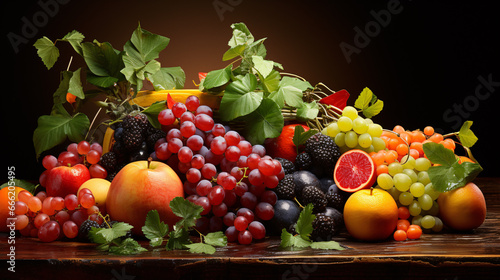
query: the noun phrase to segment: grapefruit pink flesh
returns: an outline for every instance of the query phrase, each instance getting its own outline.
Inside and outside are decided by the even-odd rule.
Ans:
[[[374,183],[376,179],[376,168],[374,162],[368,154],[362,150],[354,149],[344,153],[338,160],[334,170],[334,180],[338,187],[344,191],[349,192],[354,192],[361,189],[370,188]]]

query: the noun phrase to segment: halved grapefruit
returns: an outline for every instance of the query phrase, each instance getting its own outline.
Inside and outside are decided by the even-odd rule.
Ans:
[[[376,182],[376,166],[369,154],[359,149],[354,149],[343,153],[337,162],[334,171],[334,181],[341,190],[352,193],[362,189],[370,188]]]

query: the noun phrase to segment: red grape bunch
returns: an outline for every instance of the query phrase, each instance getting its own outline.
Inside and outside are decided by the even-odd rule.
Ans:
[[[102,216],[99,215],[99,209],[95,204],[95,199],[91,191],[86,188],[82,188],[77,195],[73,194],[69,194],[64,197],[48,197],[44,191],[40,191],[34,196],[29,192],[25,190],[19,192],[18,197],[19,200],[15,202],[16,228],[24,236],[39,238],[42,242],[51,242],[64,237],[69,239],[73,239],[78,236],[80,226],[87,220],[95,221],[99,224],[102,223]]]
[[[197,96],[191,96],[186,99],[185,103],[177,102],[168,109],[161,111],[158,116],[158,120],[163,126],[168,128],[166,137],[159,139],[155,145],[155,150],[152,155],[153,159],[167,162],[179,175],[185,177],[184,188],[188,200],[203,207],[202,217],[197,221],[197,230],[203,233],[219,231],[225,228],[228,241],[233,242],[237,241],[242,244],[250,244],[253,239],[261,239],[265,237],[266,231],[263,222],[273,219],[274,213],[273,206],[278,198],[273,190],[284,176],[284,170],[279,161],[268,156],[265,149],[262,145],[253,145],[247,141],[236,131],[232,130],[228,127],[214,121],[212,108],[201,104]]]

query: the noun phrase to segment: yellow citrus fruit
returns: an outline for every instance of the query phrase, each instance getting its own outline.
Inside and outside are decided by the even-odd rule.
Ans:
[[[486,215],[486,204],[484,196],[480,189],[473,183],[471,182],[463,187],[452,190],[447,192],[441,193],[437,200],[440,210],[439,215],[445,225],[455,230],[464,231],[472,230],[480,226],[484,222]]]
[[[6,221],[10,216],[11,218],[9,208],[13,197],[14,201],[18,201],[18,195],[20,191],[25,190],[25,189],[18,187],[13,188],[11,187],[5,187],[0,190],[0,232],[7,232],[8,230],[7,224]]]
[[[377,241],[386,239],[392,235],[397,225],[398,217],[398,207],[392,196],[386,191],[379,189],[362,189],[352,194],[346,202],[343,215],[346,228],[350,235],[358,240],[369,241]]]
[[[95,204],[102,210],[106,209],[105,208],[105,204],[109,188],[111,183],[107,180],[99,178],[92,178],[83,183],[80,187],[78,191],[78,193],[81,189],[85,188],[89,189],[92,193],[95,199]]]

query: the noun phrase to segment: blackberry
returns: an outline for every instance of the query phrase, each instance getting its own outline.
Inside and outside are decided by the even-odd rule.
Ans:
[[[157,130],[153,131],[150,131],[148,137],[147,135],[146,141],[147,145],[150,150],[154,150],[154,147],[156,143],[159,139],[167,137],[166,136],[166,132],[165,132],[161,130]]]
[[[132,113],[128,115],[123,119],[122,126],[124,130],[138,130],[142,133],[145,133],[147,128],[149,127],[149,122],[146,115],[142,113]]]
[[[289,160],[282,158],[278,157],[274,158],[279,161],[281,164],[284,170],[285,174],[290,174],[294,172],[296,170],[295,167],[294,163]]]
[[[344,203],[343,198],[340,193],[328,192],[326,195],[327,202],[327,206],[334,208],[340,211],[343,211]]]
[[[311,239],[315,241],[327,241],[331,240],[333,236],[337,234],[336,225],[334,219],[330,216],[321,213],[316,215],[316,217],[312,224],[313,228],[311,235]]]
[[[301,199],[300,201],[304,206],[310,203],[312,203],[314,207],[312,212],[317,213],[322,211],[325,209],[327,202],[326,196],[318,187],[310,185],[311,186],[306,186],[302,191],[301,195]]]
[[[79,229],[79,232],[77,238],[82,241],[89,241],[88,234],[92,227],[100,228],[100,225],[95,221],[89,220],[85,220],[81,225]]]
[[[124,143],[124,148],[128,150],[135,150],[139,148],[144,141],[144,138],[141,131],[140,130],[126,129],[123,134],[122,139],[123,145]]]
[[[310,154],[306,152],[305,152],[298,154],[295,161],[295,165],[297,170],[308,170],[311,168],[312,162]]]
[[[117,166],[118,162],[118,158],[115,152],[111,151],[102,155],[100,160],[100,164],[108,173],[114,171],[114,170]]]
[[[334,166],[341,154],[339,149],[332,138],[328,136],[321,133],[316,133],[307,140],[306,143],[305,151],[310,154],[313,163],[317,164],[326,168],[330,168]]]
[[[277,187],[274,190],[278,197],[278,198],[283,199],[293,199],[295,196],[295,184],[294,179],[292,174],[286,174],[284,178],[279,182]]]
[[[296,223],[294,223],[290,225],[287,229],[287,231],[293,235],[297,235],[298,233],[295,228],[296,227]]]

